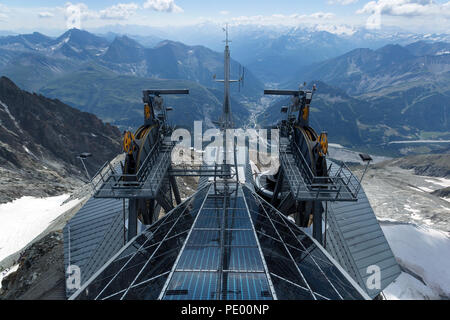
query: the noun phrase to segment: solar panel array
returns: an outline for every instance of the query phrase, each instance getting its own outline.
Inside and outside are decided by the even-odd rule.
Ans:
[[[212,192],[208,195],[203,204],[187,240],[183,251],[179,258],[167,284],[162,293],[160,298],[169,300],[180,299],[222,299],[243,300],[272,299],[273,296],[269,288],[269,283],[245,201],[242,192],[242,188],[238,188],[233,194],[216,194]]]
[[[284,216],[245,186],[232,185],[217,189],[208,185],[131,241],[82,288],[71,298],[82,299],[139,299],[190,300],[218,299],[225,300],[305,299],[366,299],[365,294],[320,246]],[[230,188],[235,189],[230,192],[225,192]]]
[[[269,204],[248,189],[244,188],[245,198],[254,199],[253,207],[249,207],[255,227],[256,233],[276,291],[278,299],[326,300],[351,299],[363,299],[367,297],[362,290],[332,259],[321,247],[292,222]]]

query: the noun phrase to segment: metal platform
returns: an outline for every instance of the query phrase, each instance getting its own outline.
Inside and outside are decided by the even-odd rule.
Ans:
[[[137,199],[141,198],[150,199],[157,199],[161,184],[166,176],[171,165],[171,156],[174,144],[169,137],[165,137],[163,141],[156,143],[148,153],[146,158],[140,166],[140,168],[136,174],[123,174],[111,167],[106,175],[102,175],[97,185],[94,186],[95,192],[94,198],[118,198]]]
[[[357,201],[357,195],[361,187],[359,181],[346,166],[344,163],[339,166],[333,162],[328,169],[328,177],[315,176],[300,150],[296,144],[283,137],[280,140],[280,159],[281,167],[290,187],[292,195],[296,201]]]

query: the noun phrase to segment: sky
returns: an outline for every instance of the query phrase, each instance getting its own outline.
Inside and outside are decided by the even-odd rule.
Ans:
[[[110,25],[136,25],[165,27],[191,25],[205,22],[228,23],[232,25],[243,25],[247,24],[296,26],[301,25],[321,25],[326,30],[333,30],[337,33],[348,32],[353,28],[362,26],[371,29],[379,29],[385,27],[396,27],[409,31],[420,33],[447,33],[450,29],[450,1],[442,0],[335,0],[278,0],[274,1],[258,0],[143,0],[129,1],[125,0],[67,1],[45,0],[0,0],[0,30],[17,32],[30,31],[61,31],[75,27],[89,30]]]

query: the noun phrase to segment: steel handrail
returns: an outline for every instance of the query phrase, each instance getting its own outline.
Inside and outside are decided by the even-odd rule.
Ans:
[[[313,174],[312,170],[308,164],[299,147],[294,141],[291,141],[292,152],[297,167],[304,178],[303,185],[310,191],[314,191],[317,197],[321,194],[332,194],[336,193],[336,197],[338,198],[340,194],[345,193],[350,194],[352,198],[357,198],[360,188],[361,183],[348,167],[345,162],[342,162],[335,173],[330,176],[333,165],[333,162],[327,170],[328,176],[317,176]],[[288,160],[287,162],[290,170],[292,171],[292,165]],[[300,192],[300,188],[297,189],[296,198]],[[287,159],[286,151],[280,151],[285,155]],[[343,186],[347,191],[342,190]],[[314,190],[319,187],[319,190]],[[356,179],[356,185],[354,184]]]

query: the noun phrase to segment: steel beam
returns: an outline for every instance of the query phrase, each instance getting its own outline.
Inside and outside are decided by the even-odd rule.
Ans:
[[[167,213],[173,209],[173,204],[172,204],[168,201],[167,200],[164,195],[160,193],[157,198],[158,203],[166,212]]]
[[[322,214],[323,210],[321,201],[315,201],[313,205],[313,238],[314,238],[322,245],[323,241],[322,240]]]
[[[178,186],[176,180],[175,176],[169,175],[169,179],[171,184],[175,199],[177,205],[179,205],[181,202],[181,198]]]
[[[135,200],[130,199],[129,201],[129,205],[128,226],[128,240],[131,239],[137,235],[137,201]]]
[[[281,190],[283,183],[284,176],[282,168],[282,166],[280,166],[278,179],[277,180],[273,194],[271,202],[272,205],[275,205],[275,203]]]

